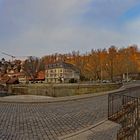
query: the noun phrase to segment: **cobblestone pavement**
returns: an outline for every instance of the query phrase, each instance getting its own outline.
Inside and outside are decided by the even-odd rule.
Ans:
[[[8,103],[0,103],[0,140],[57,140],[58,137],[75,132],[82,129],[101,121],[107,117],[107,95],[103,96],[100,96],[87,99],[85,99],[74,101],[51,103],[30,104],[28,103],[24,104]]]

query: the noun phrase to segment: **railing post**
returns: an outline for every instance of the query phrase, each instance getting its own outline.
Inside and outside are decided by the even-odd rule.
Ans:
[[[108,116],[109,120],[113,121],[117,123],[120,123],[122,127],[121,128],[118,132],[117,135],[117,140],[126,140],[130,139],[135,140],[140,140],[140,131],[139,127],[140,123],[139,103],[140,99],[137,97],[131,97],[128,93],[128,97],[126,93],[125,95],[123,94],[115,93],[113,94],[109,94],[108,97]]]
[[[139,108],[139,99],[137,99],[137,140],[140,140],[139,137],[140,139],[139,127],[140,127],[139,124],[140,119],[138,118],[140,118],[139,114],[140,116],[139,111],[140,111]]]

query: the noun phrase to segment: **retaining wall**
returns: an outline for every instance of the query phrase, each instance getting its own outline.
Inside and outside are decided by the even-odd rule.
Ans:
[[[122,86],[120,85],[122,84],[102,84],[98,85],[80,84],[31,84],[27,85],[10,85],[8,88],[8,92],[20,95],[42,95],[56,97],[68,96],[77,95],[85,94],[94,93],[105,91],[108,91],[116,89]]]

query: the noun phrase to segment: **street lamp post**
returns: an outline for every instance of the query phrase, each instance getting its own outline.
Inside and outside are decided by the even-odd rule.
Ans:
[[[102,62],[101,64],[101,71],[100,75],[101,79],[101,84],[102,82],[102,75],[103,77],[102,68]]]
[[[128,70],[128,66],[127,68],[126,79],[127,83],[129,81],[129,77]]]

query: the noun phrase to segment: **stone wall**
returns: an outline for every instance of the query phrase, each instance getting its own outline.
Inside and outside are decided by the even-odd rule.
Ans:
[[[104,91],[108,91],[116,89],[122,86],[120,85],[122,84],[102,84],[98,85],[84,84],[29,84],[27,85],[12,85],[8,87],[8,92],[20,95],[42,95],[56,97],[68,96],[84,94],[95,93]]]
[[[7,89],[6,85],[4,85],[0,84],[0,92],[6,92],[7,90]]]

